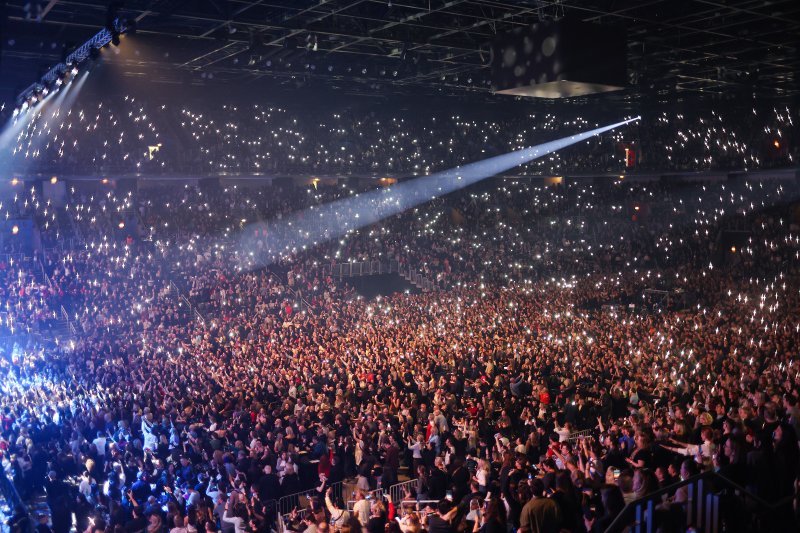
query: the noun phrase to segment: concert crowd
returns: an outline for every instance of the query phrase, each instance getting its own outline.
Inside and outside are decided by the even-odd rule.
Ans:
[[[536,186],[523,179],[492,179],[360,228],[336,231],[356,213],[346,210],[324,220],[330,240],[310,243],[289,224],[336,200],[366,198],[375,183],[239,184],[227,182],[118,189],[114,182],[68,185],[62,206],[44,199],[42,190],[25,186],[8,209],[34,220],[43,247],[25,259],[11,253],[0,265],[4,301],[3,328],[14,339],[3,346],[0,410],[2,464],[24,501],[44,496],[50,515],[33,519],[39,531],[186,533],[288,530],[303,532],[593,532],[632,522],[625,505],[655,493],[657,521],[663,531],[684,530],[692,496],[681,482],[706,473],[728,530],[790,531],[797,527],[800,354],[800,216],[796,183],[779,180],[675,183],[621,180]],[[395,263],[422,273],[437,289],[422,291],[416,287],[374,299],[359,295],[354,279],[331,275],[338,264],[364,260]],[[47,341],[47,331],[66,320],[69,333]],[[11,527],[23,528],[26,519],[18,509]]]
[[[423,175],[607,125],[602,119],[577,112],[508,112],[475,110],[457,114],[444,109],[326,106],[324,111],[259,104],[198,104],[169,101],[158,103],[132,95],[79,98],[74,104],[46,104],[16,116],[19,123],[8,169],[48,173],[56,169],[59,174],[244,174],[287,175],[297,173],[332,175]],[[646,113],[642,120],[521,166],[520,172],[532,175],[754,169],[775,168],[795,165],[798,154],[796,118],[789,107],[772,106],[763,108],[708,108],[682,112],[653,110]]]

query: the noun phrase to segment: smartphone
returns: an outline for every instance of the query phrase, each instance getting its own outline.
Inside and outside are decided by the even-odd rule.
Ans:
[[[619,478],[620,474],[620,470],[616,468],[612,470],[613,474],[614,480],[616,480]]]
[[[445,498],[449,501],[453,502],[453,496],[452,491],[447,491],[446,494]]]

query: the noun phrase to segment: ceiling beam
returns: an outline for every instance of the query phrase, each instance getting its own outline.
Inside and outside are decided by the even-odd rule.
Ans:
[[[42,13],[39,20],[43,20],[46,16],[52,9],[59,0],[49,0],[48,4],[45,7],[42,11]]]

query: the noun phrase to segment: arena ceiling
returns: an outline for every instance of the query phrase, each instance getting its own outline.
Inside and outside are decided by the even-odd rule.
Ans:
[[[260,80],[291,84],[312,82],[365,91],[430,91],[490,93],[489,43],[496,34],[541,20],[568,17],[620,26],[627,32],[629,88],[609,98],[634,100],[648,95],[686,92],[716,95],[755,93],[762,96],[793,96],[798,94],[800,2],[789,0],[302,0],[7,0],[3,61],[36,63],[42,71],[60,60],[65,49],[78,45],[104,27],[110,15],[136,22],[137,34],[112,57],[122,65],[124,75],[167,82],[224,83]]]

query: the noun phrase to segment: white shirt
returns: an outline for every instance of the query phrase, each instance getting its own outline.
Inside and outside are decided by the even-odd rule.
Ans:
[[[79,492],[86,497],[87,500],[91,501],[91,483],[85,479],[82,479],[79,485]]]
[[[99,457],[100,456],[104,456],[105,454],[105,449],[107,440],[106,438],[101,436],[95,439],[94,439],[93,443],[97,448]]]
[[[241,517],[229,516],[227,510],[222,519],[224,522],[233,523],[235,527],[235,533],[246,533],[246,525],[245,521]],[[177,532],[173,531],[169,533],[175,533]],[[179,533],[183,532],[178,532]]]
[[[422,457],[421,452],[422,446],[420,442],[416,442],[413,444],[408,445],[408,449],[412,451],[412,457],[415,459],[421,459]]]
[[[367,522],[369,521],[370,509],[370,503],[365,498],[356,502],[353,510],[362,526],[366,526]]]

